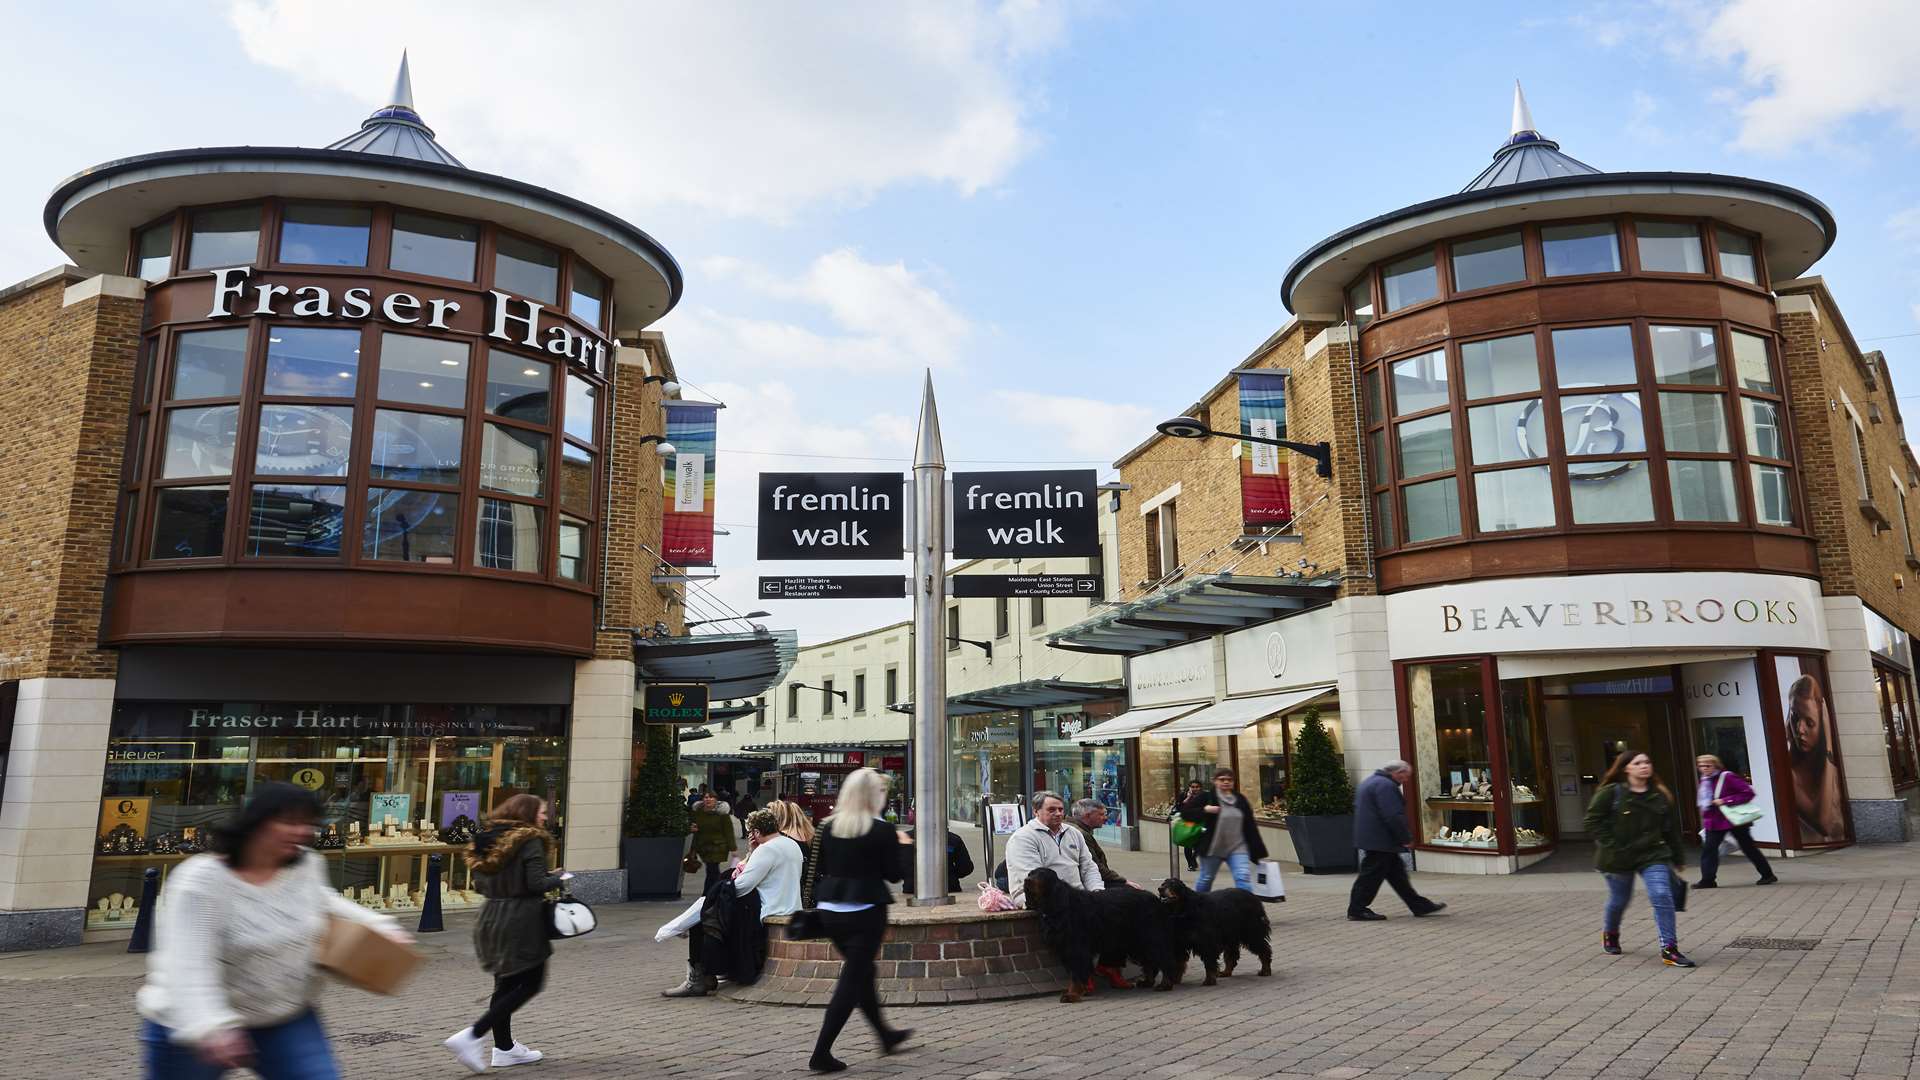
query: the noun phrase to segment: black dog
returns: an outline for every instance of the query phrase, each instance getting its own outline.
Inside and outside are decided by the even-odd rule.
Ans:
[[[1233,975],[1243,946],[1261,960],[1260,976],[1271,976],[1270,923],[1262,902],[1250,892],[1234,888],[1199,894],[1178,879],[1168,877],[1159,888],[1159,895],[1170,912],[1176,946],[1181,952],[1182,975],[1187,954],[1199,956],[1205,970],[1204,985],[1216,985],[1218,975]]]
[[[1030,872],[1023,889],[1026,907],[1040,913],[1042,937],[1068,967],[1070,982],[1060,1000],[1071,1003],[1080,1001],[1097,964],[1118,968],[1132,958],[1144,971],[1136,985],[1143,988],[1159,979],[1158,990],[1171,990],[1180,959],[1169,918],[1169,909],[1154,894],[1127,886],[1089,892],[1068,885],[1052,870],[1044,867]]]

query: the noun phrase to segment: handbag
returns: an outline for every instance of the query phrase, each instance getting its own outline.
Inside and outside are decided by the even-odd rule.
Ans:
[[[1263,860],[1255,866],[1251,883],[1251,890],[1254,895],[1268,902],[1282,902],[1286,901],[1285,888],[1279,863],[1273,860]]]
[[[828,937],[818,909],[814,907],[814,891],[819,871],[821,840],[822,833],[817,830],[809,844],[807,855],[807,872],[802,884],[802,907],[790,915],[786,935],[789,940],[812,940]]]
[[[698,872],[702,866],[702,862],[698,854],[690,851],[684,858],[681,865],[684,873],[691,873]]]
[[[1676,873],[1669,870],[1670,888],[1673,900],[1674,912],[1683,914],[1687,909],[1687,902],[1689,891],[1689,884]]]
[[[1172,842],[1177,846],[1185,848],[1195,847],[1203,840],[1205,829],[1200,823],[1188,821],[1176,813],[1170,820]]]
[[[979,894],[977,902],[981,912],[1001,912],[1017,910],[1020,906],[1008,894],[990,882],[983,881],[978,884]]]
[[[597,927],[597,917],[589,904],[579,900],[563,889],[558,895],[545,901],[544,910],[548,938],[553,939],[566,939],[579,937],[592,932]]]
[[[1727,821],[1736,828],[1749,826],[1764,816],[1764,810],[1750,802],[1732,805],[1722,805],[1718,808]],[[1714,790],[1714,798],[1719,800],[1727,773],[1723,771],[1716,782]]]

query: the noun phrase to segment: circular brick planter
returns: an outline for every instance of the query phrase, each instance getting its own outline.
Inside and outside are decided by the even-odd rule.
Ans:
[[[989,913],[958,905],[924,908],[895,904],[889,910],[889,926],[877,964],[877,987],[885,1006],[939,1005],[1005,1000],[1060,993],[1068,983],[1065,969],[1040,941],[1038,914],[1028,911]],[[767,968],[754,985],[721,990],[721,996],[742,1002],[825,1007],[842,964],[827,940],[796,941],[786,937],[787,917],[767,919],[769,938]]]

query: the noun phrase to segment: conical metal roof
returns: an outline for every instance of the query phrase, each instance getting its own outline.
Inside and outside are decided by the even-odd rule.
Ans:
[[[1597,169],[1560,152],[1559,145],[1541,134],[1535,127],[1520,85],[1516,79],[1510,138],[1495,152],[1493,162],[1461,190],[1467,192],[1550,178],[1601,173]]]
[[[404,51],[388,105],[377,110],[366,119],[359,130],[328,145],[325,149],[349,151],[403,158],[464,168],[464,164],[436,141],[432,129],[425,124],[414,106],[407,55]]]

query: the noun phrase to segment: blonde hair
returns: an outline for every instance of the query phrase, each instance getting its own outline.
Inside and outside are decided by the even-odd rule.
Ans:
[[[856,839],[867,834],[884,807],[887,793],[886,782],[877,771],[870,768],[860,768],[851,773],[843,780],[833,812],[824,822],[829,832],[836,839]]]
[[[1716,755],[1710,754],[1700,754],[1696,756],[1696,766],[1702,762],[1711,762],[1714,767],[1717,771],[1727,771],[1725,765]]]
[[[773,813],[778,824],[779,831],[804,845],[812,841],[815,831],[812,821],[798,804],[782,800],[775,800],[768,803],[764,809]]]

